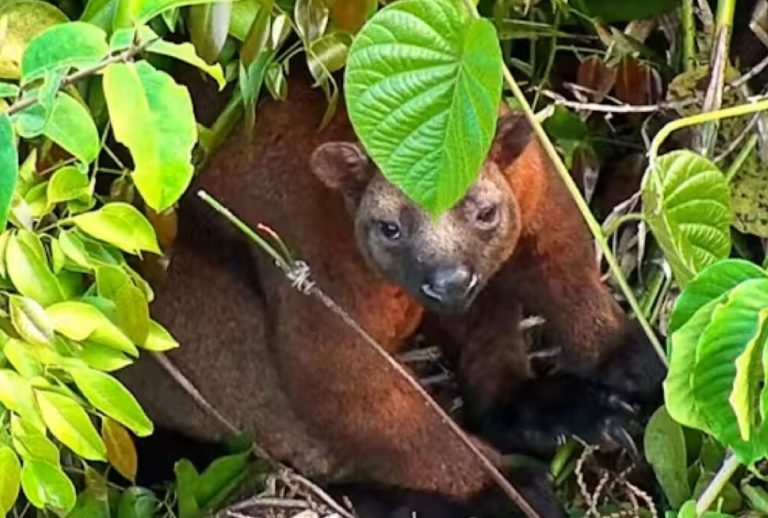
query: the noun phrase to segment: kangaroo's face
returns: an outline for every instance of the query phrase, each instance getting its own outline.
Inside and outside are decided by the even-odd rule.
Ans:
[[[435,219],[408,199],[400,190],[386,180],[358,144],[346,142],[333,142],[322,145],[314,153],[311,160],[313,171],[328,186],[341,191],[353,216],[357,241],[362,253],[370,265],[387,279],[403,287],[408,293],[430,309],[451,312],[464,311],[487,282],[509,258],[517,243],[521,227],[519,207],[509,183],[501,171],[509,164],[500,163],[498,147],[504,146],[503,135],[497,134],[494,157],[486,160],[476,181],[461,200],[447,212]],[[507,131],[521,131],[518,124]]]

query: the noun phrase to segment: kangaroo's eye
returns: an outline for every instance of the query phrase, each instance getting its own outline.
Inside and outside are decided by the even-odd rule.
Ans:
[[[497,221],[498,217],[498,208],[495,204],[484,208],[478,211],[476,218],[478,222],[484,225],[489,226],[493,224]]]
[[[395,223],[386,221],[378,221],[378,227],[380,232],[386,239],[391,240],[398,240],[401,234],[399,225]]]

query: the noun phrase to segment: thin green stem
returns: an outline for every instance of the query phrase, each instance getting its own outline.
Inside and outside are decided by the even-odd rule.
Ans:
[[[696,29],[693,5],[693,0],[683,0],[681,8],[682,26],[682,39],[683,37],[682,48],[683,66],[685,71],[690,71],[694,69],[696,64],[696,48],[695,43],[696,33]]]
[[[643,219],[642,214],[636,213],[629,213],[620,216],[606,225],[603,229],[603,232],[606,239],[610,238],[622,225],[628,222],[633,221],[642,221]]]
[[[717,8],[715,16],[715,22],[716,30],[718,33],[721,28],[727,27],[729,31],[733,24],[734,16],[735,14],[736,0],[719,0],[717,4]]]
[[[200,190],[197,195],[217,212],[223,216],[248,237],[256,243],[272,257],[280,268],[285,271],[290,271],[291,266],[279,252],[271,245],[254,231],[239,218],[214,198],[210,196],[207,192]]]
[[[649,163],[653,165],[657,157],[661,145],[672,132],[687,127],[722,119],[746,115],[760,111],[768,110],[768,99],[753,103],[747,103],[736,106],[709,112],[702,113],[672,121],[663,126],[654,137],[649,148]]]
[[[701,517],[712,505],[720,494],[727,483],[741,465],[739,461],[733,453],[729,452],[718,472],[701,495],[696,503],[696,516]]]

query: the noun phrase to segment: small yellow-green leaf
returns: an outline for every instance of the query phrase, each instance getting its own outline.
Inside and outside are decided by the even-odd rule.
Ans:
[[[18,373],[27,378],[31,378],[44,375],[44,367],[31,351],[32,345],[14,338],[10,338],[6,343],[3,349],[3,353],[5,357],[11,365]],[[53,350],[46,348],[50,355],[54,355]],[[47,360],[51,359],[49,355]],[[52,362],[48,361],[47,364]]]
[[[62,251],[67,258],[81,268],[90,269],[91,265],[87,253],[85,245],[78,235],[73,231],[65,231],[60,232],[58,240]]]
[[[55,437],[75,453],[88,460],[101,461],[106,461],[106,448],[84,409],[74,400],[66,396],[52,392],[40,390],[36,390],[35,393],[45,424]]]
[[[19,416],[13,415],[11,419],[11,433],[13,445],[16,450],[24,460],[40,460],[48,462],[55,465],[59,465],[59,450],[53,442],[47,437],[45,433]]]
[[[96,267],[96,283],[98,295],[101,297],[114,300],[118,291],[125,286],[129,286],[133,285],[131,278],[122,268],[110,265],[104,265]]]
[[[75,341],[80,341],[88,339],[111,347],[137,357],[138,352],[130,339],[97,308],[87,303],[74,301],[66,301],[50,306],[46,310],[55,331]]]
[[[76,500],[75,487],[60,467],[41,460],[24,461],[21,477],[22,487],[25,495],[31,504],[40,509],[49,507],[64,513],[68,513],[75,506]]]
[[[11,281],[20,293],[35,300],[44,307],[62,300],[61,290],[57,280],[48,266],[45,257],[41,257],[34,240],[26,236],[32,232],[23,230],[9,238],[5,256],[7,270]]]
[[[119,289],[115,296],[114,300],[116,307],[116,320],[118,325],[135,344],[144,344],[148,337],[150,321],[149,314],[149,307],[148,302],[144,294],[138,287],[131,285],[126,285]]]
[[[22,0],[20,1],[8,1],[0,3],[0,33],[4,34],[0,43],[0,77],[12,79],[17,79],[20,75],[20,65],[24,49],[33,38],[46,29],[54,25],[68,21],[67,17],[55,6],[43,0]]]
[[[16,295],[11,295],[9,298],[9,305],[11,320],[16,330],[23,339],[31,343],[43,345],[50,345],[53,339],[53,330],[43,307],[30,298]]]
[[[84,168],[80,166],[71,165],[62,167],[55,171],[47,185],[46,195],[48,203],[53,204],[71,200],[91,195],[91,185],[87,173]]]
[[[79,215],[72,218],[72,222],[83,231],[96,238],[113,245],[128,253],[136,254],[143,250],[156,253],[160,253],[154,232],[150,224],[142,214],[134,207],[128,204],[120,202],[105,204],[100,210]]]
[[[165,210],[178,200],[192,179],[191,151],[197,139],[197,128],[189,92],[166,74],[153,68],[146,61],[133,64],[113,64],[105,70],[103,84],[111,121],[116,138],[130,150],[135,166],[133,180],[148,205],[158,212]]]
[[[115,378],[105,373],[92,369],[73,369],[69,371],[76,385],[94,407],[102,413],[126,426],[139,436],[144,437],[152,433],[153,425],[139,404],[130,392]]]
[[[78,357],[91,367],[106,372],[113,372],[132,364],[132,360],[120,351],[100,344],[86,341],[81,343],[81,348],[78,353]]]
[[[106,42],[106,32],[92,24],[81,22],[70,22],[52,26],[36,36],[26,47],[22,56],[21,67],[22,83],[26,84],[41,77],[46,73],[52,70],[61,70],[65,72],[72,68],[80,69],[94,66],[109,53],[109,48]]]
[[[43,130],[43,134],[82,162],[87,164],[93,161],[99,153],[100,145],[98,133],[94,122],[88,109],[72,97],[64,93],[60,93],[56,98],[51,114]]]
[[[102,422],[101,435],[107,449],[107,457],[109,462],[117,471],[121,476],[134,483],[137,472],[138,461],[137,454],[133,440],[127,430],[119,423],[106,417]]]
[[[163,352],[180,347],[178,343],[168,331],[162,326],[153,320],[151,320],[149,326],[149,331],[147,339],[143,345],[139,344],[143,349],[155,352]]]
[[[15,187],[18,173],[18,156],[15,139],[12,126],[9,118],[5,113],[0,116],[0,231],[4,230],[6,226],[8,212]]]
[[[0,369],[0,404],[18,414],[33,425],[42,430],[44,427],[41,417],[35,403],[31,386],[29,381],[23,378],[13,370],[7,369]]]
[[[13,450],[7,446],[0,445],[0,485],[0,515],[4,515],[10,512],[18,497],[20,486],[21,466],[17,457]]]

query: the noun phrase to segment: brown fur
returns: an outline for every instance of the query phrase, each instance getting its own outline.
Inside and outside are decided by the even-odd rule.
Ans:
[[[253,254],[255,261],[242,260],[241,240],[208,208],[190,196],[182,205],[180,236],[166,280],[153,307],[153,315],[173,332],[183,346],[169,357],[215,407],[244,430],[253,432],[258,443],[275,457],[322,481],[366,481],[441,493],[466,500],[489,486],[489,480],[477,461],[403,380],[387,367],[350,329],[313,299],[298,293],[261,251]],[[238,131],[217,154],[195,188],[204,188],[252,225],[262,221],[274,227],[302,260],[308,261],[319,284],[390,351],[396,351],[420,321],[421,309],[402,290],[376,277],[365,264],[358,251],[342,199],[325,188],[308,170],[309,155],[321,142],[354,137],[342,109],[324,132],[316,133],[325,105],[322,95],[300,77],[290,81],[290,102],[265,101],[260,107],[253,137]],[[157,422],[204,439],[221,439],[226,431],[196,408],[158,368],[150,363],[126,373],[127,380]]]

